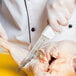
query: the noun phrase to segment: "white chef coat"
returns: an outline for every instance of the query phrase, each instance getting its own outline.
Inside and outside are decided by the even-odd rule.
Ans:
[[[7,34],[8,38],[9,41],[16,44],[20,45],[20,46],[25,48],[27,44],[27,46],[28,46],[31,40],[32,45],[34,45],[36,41],[37,41],[40,36],[41,33],[46,26],[47,24],[47,17],[46,6],[47,0],[24,0],[26,1],[22,0],[2,0],[2,8],[0,14],[0,21],[3,27]],[[29,18],[29,23],[30,23],[28,26],[28,16]],[[28,14],[29,16],[26,15]]]

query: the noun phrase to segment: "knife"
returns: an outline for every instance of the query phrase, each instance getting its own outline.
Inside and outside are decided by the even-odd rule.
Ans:
[[[30,60],[31,62],[31,60],[34,56],[36,53],[38,49],[42,44],[48,40],[52,39],[55,35],[55,34],[51,27],[48,25],[43,31],[40,37],[34,46],[31,51],[26,58],[23,59],[18,69],[19,72]]]

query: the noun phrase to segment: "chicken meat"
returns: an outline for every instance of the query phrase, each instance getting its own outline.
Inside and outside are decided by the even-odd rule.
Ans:
[[[31,61],[26,64],[23,68],[23,69],[27,75],[28,76],[76,76],[76,42],[70,41],[59,41],[61,42],[49,43],[49,45],[45,44],[48,45],[43,47],[44,48],[39,48]],[[19,66],[21,62],[26,56],[28,56],[29,52],[24,50],[25,49],[18,48],[20,47],[15,46],[4,40],[0,39],[0,46],[1,46],[9,51],[10,54],[14,60]]]

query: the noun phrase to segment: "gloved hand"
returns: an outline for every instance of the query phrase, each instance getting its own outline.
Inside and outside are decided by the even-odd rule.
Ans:
[[[72,14],[74,8],[75,0],[48,0],[47,6],[47,10],[48,14],[49,23],[53,29],[54,30],[58,32],[62,32],[61,31],[60,25],[64,25],[63,26],[68,24],[68,20],[69,20]]]
[[[1,51],[5,52],[7,51],[18,65],[20,65],[21,61],[28,55],[29,51],[18,46],[7,41],[7,40],[0,38],[0,46],[4,48],[5,49],[7,50],[4,51],[3,50]]]

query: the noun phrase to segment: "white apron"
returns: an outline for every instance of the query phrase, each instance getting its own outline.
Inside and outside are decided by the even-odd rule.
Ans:
[[[2,4],[2,8],[0,14],[0,22],[2,25],[7,34],[8,38],[9,41],[16,44],[20,45],[20,46],[25,48],[25,47],[29,45],[30,41],[31,42],[33,46],[38,39],[41,33],[46,26],[47,24],[47,17],[46,6],[47,0],[24,0],[26,1],[22,0],[1,0],[3,1]],[[28,19],[29,17],[29,21],[28,23]]]

